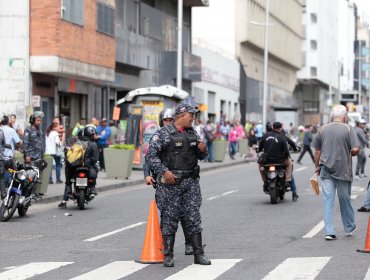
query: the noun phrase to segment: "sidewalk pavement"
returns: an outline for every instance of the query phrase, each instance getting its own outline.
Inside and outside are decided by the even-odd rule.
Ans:
[[[130,186],[141,184],[144,184],[144,179],[143,170],[137,169],[133,169],[131,175],[129,179],[108,179],[105,172],[99,172],[98,175],[96,188],[98,193],[109,190]],[[226,167],[245,163],[250,162],[255,162],[255,159],[247,158],[243,158],[239,153],[235,155],[235,160],[231,160],[227,153],[223,162],[209,162],[199,161],[200,171],[202,172],[214,169],[218,169]],[[48,203],[62,200],[65,186],[64,183],[57,184],[56,183],[52,184],[49,184],[47,192],[42,196],[42,199],[38,199],[36,203]],[[65,182],[64,173],[64,167],[61,172],[62,174],[62,181]],[[53,169],[52,173],[54,182],[55,182],[55,170]]]

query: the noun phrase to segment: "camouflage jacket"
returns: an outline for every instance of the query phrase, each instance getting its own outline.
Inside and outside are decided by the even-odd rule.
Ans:
[[[25,157],[29,157],[33,159],[42,159],[45,152],[45,139],[43,134],[41,130],[34,128],[36,127],[30,126],[32,127],[28,127],[24,130],[23,147],[24,151],[24,155]]]
[[[3,130],[0,129],[0,160],[4,160],[4,153],[6,141],[5,140],[5,136]]]
[[[150,139],[149,146],[147,153],[145,157],[146,162],[150,165],[150,169],[153,170],[156,175],[162,175],[165,171],[169,170],[168,167],[163,164],[160,158],[162,152],[169,146],[170,142],[170,135],[169,131],[165,126],[153,134],[152,138]],[[201,152],[197,146],[196,151],[197,158],[200,160],[204,159],[208,155],[207,151],[204,153]],[[185,129],[184,133],[187,133],[191,134],[196,135],[198,140],[200,140],[199,136],[193,128]],[[175,124],[169,125],[172,126],[176,129]]]

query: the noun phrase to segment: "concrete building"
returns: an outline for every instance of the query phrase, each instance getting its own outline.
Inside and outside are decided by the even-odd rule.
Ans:
[[[301,26],[302,20],[302,3],[297,0],[285,0],[283,6],[280,1],[270,1],[269,13],[270,25],[266,27],[269,31],[268,60],[268,77],[267,81],[268,85],[267,106],[267,120],[271,121],[278,120],[288,126],[291,122],[296,125],[298,121],[298,104],[293,94],[297,79],[296,73],[302,67],[302,30]],[[235,9],[236,53],[240,60],[241,68],[241,91],[240,95],[241,113],[242,118],[251,121],[257,121],[262,120],[263,91],[264,69],[264,44],[265,0],[236,0]]]
[[[304,67],[298,72],[299,85],[296,89],[296,93],[299,100],[299,114],[300,116],[299,123],[304,124],[314,124],[327,123],[329,120],[330,110],[333,103],[333,98],[338,89],[338,21],[339,1],[335,0],[320,1],[318,0],[305,1],[302,21],[305,32],[305,39],[303,47],[305,60]]]
[[[193,53],[202,58],[201,78],[201,82],[193,82],[192,87],[192,91],[195,103],[198,105],[201,111],[200,118],[204,123],[208,120],[215,122],[219,122],[221,119],[229,121],[236,120],[240,120],[239,95],[239,87],[240,83],[239,78],[239,63],[234,57],[204,41],[199,40],[193,40]]]

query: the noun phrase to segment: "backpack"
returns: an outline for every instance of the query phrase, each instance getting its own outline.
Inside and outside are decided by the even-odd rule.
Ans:
[[[212,132],[206,129],[204,129],[205,139],[208,140],[206,141],[210,143],[214,141],[213,140],[215,139],[215,137]]]
[[[79,167],[84,165],[84,157],[88,144],[86,141],[77,140],[68,151],[66,157],[67,162],[72,166],[75,167]]]

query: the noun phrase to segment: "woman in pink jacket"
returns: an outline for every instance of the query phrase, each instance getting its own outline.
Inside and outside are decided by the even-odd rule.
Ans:
[[[234,156],[235,155],[237,150],[238,132],[234,127],[234,125],[231,125],[229,132],[228,138],[229,148],[229,154],[231,159],[235,159]]]

